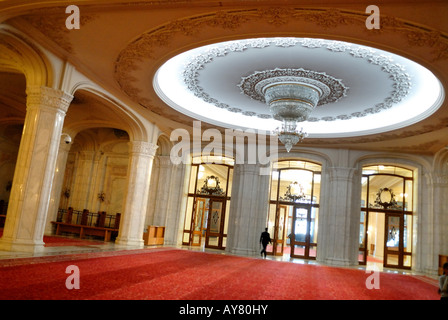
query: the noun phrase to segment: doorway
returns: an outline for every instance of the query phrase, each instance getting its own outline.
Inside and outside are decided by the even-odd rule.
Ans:
[[[276,223],[273,239],[273,243],[271,251],[274,255],[279,256],[286,254],[294,258],[315,259],[317,246],[317,213],[319,209],[307,204],[299,204],[289,205],[279,204],[277,212]]]
[[[268,254],[279,256],[288,255],[293,258],[316,259],[317,251],[317,240],[318,218],[320,193],[321,173],[321,165],[307,161],[293,160],[284,160],[274,163],[271,182],[270,203],[269,207],[268,226],[273,242],[267,249]]]
[[[359,249],[359,264],[376,263],[380,264],[384,267],[404,269],[411,269],[412,265],[413,193],[413,171],[402,167],[381,165],[363,166],[361,202]]]
[[[309,205],[301,205],[295,205],[292,224],[292,230],[290,237],[291,257],[310,259],[316,259],[317,239],[317,209]]]
[[[205,159],[201,157],[193,157],[189,181],[188,184],[188,193],[183,228],[182,245],[223,250],[226,248],[229,210],[230,206],[233,175],[233,167],[234,161],[228,158],[219,156],[210,156]]]
[[[408,227],[412,219],[411,215],[404,215],[396,212],[380,211],[368,211],[368,217],[367,240],[367,263],[376,263],[380,264],[384,267],[395,268],[409,268],[411,265],[411,260],[412,254],[410,248],[411,231]]]
[[[192,216],[192,230],[190,242],[191,246],[204,246],[207,248],[222,248],[223,244],[222,240],[224,235],[223,233],[224,225],[223,223],[225,218],[225,201],[221,199],[216,199],[208,197],[197,197],[193,208],[194,212]]]

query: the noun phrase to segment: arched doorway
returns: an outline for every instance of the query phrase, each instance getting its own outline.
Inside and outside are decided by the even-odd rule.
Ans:
[[[225,250],[227,238],[228,214],[230,207],[230,198],[232,183],[234,160],[224,157],[214,156],[212,157],[198,157],[193,159],[190,176],[187,207],[186,211],[182,244],[201,247]]]
[[[272,245],[267,248],[268,254],[279,255],[287,254],[291,257],[310,259],[315,259],[317,252],[317,235],[318,229],[319,207],[321,172],[321,165],[312,162],[292,160],[278,161],[273,166],[273,170],[271,182],[270,204],[268,228],[273,240]]]
[[[365,266],[368,262],[381,264],[385,267],[407,269],[412,268],[412,240],[413,218],[413,191],[414,174],[412,170],[396,166],[379,165],[363,166],[361,204],[359,263]]]

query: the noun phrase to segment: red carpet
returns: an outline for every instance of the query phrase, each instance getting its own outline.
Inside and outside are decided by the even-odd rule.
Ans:
[[[387,273],[380,273],[380,289],[367,289],[365,284],[369,274],[357,269],[339,268],[239,257],[229,255],[205,253],[163,248],[149,249],[104,253],[79,254],[53,257],[0,260],[0,300],[47,299],[69,300],[73,299],[104,300],[178,300],[335,300],[438,300],[437,287],[416,277]],[[80,289],[66,289],[65,282],[68,276],[65,269],[70,265],[76,265],[80,271]]]

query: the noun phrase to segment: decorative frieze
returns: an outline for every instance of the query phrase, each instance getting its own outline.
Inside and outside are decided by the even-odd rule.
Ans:
[[[140,102],[145,98],[140,97],[140,91],[134,85],[136,79],[132,76],[132,72],[138,69],[141,59],[156,59],[155,51],[158,47],[170,45],[174,38],[180,35],[189,36],[197,36],[209,27],[235,30],[249,23],[264,23],[275,26],[285,25],[293,21],[301,21],[313,24],[317,27],[326,29],[344,26],[360,26],[365,29],[366,14],[357,12],[343,11],[333,9],[281,7],[255,7],[245,9],[211,12],[196,16],[192,16],[170,21],[164,25],[160,25],[148,31],[126,46],[120,53],[115,62],[115,78],[124,91],[132,98]],[[373,35],[377,34],[394,33],[400,36],[412,46],[428,47],[435,61],[448,58],[448,41],[445,35],[437,31],[422,27],[400,19],[381,14],[381,29],[377,31],[371,31]],[[354,50],[352,56],[365,58],[371,53],[367,50]],[[346,50],[334,43],[327,48],[331,50]],[[372,112],[388,104],[375,106]],[[350,116],[365,116],[362,112]],[[309,48],[318,44],[308,44]]]

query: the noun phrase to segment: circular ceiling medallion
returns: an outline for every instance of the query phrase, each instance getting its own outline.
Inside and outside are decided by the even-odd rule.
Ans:
[[[337,102],[341,97],[345,96],[348,89],[342,82],[342,81],[324,73],[325,72],[317,72],[300,68],[301,69],[281,69],[277,68],[273,70],[258,71],[246,77],[243,77],[241,83],[238,85],[243,93],[253,99],[266,103],[265,94],[265,89],[268,85],[272,85],[278,83],[284,83],[288,82],[312,86],[316,87],[321,92],[317,106],[328,103]]]
[[[444,94],[440,82],[428,69],[406,58],[384,51],[347,42],[307,38],[277,38],[248,39],[223,42],[205,46],[184,52],[167,61],[156,73],[153,83],[156,92],[163,101],[176,110],[196,119],[227,128],[273,130],[279,126],[279,122],[273,118],[265,99],[264,88],[271,83],[289,81],[315,87],[321,94],[317,106],[305,121],[300,124],[309,133],[309,137],[348,137],[383,132],[407,126],[422,120],[436,111],[443,102]]]

